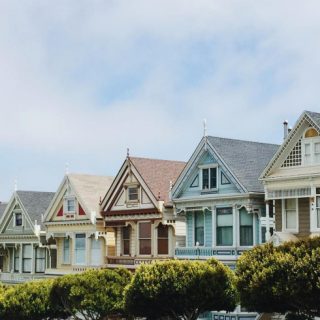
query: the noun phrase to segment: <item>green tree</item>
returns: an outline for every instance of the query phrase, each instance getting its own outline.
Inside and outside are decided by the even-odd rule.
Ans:
[[[295,242],[289,242],[277,247],[270,244],[259,246],[243,254],[237,262],[236,277],[237,275],[237,287],[240,295],[241,305],[252,311],[267,312],[290,313],[290,319],[320,316],[320,237],[312,239],[302,240]]]
[[[81,274],[73,275],[68,275],[55,279],[51,294],[51,301],[56,304],[57,309],[66,312],[75,319],[97,320],[106,319],[110,316],[119,315],[123,314],[123,295],[125,286],[130,282],[131,276],[130,272],[124,269],[116,269],[112,270],[105,269],[101,270],[93,270],[87,271]]]
[[[54,310],[52,308],[50,301],[50,293],[53,281],[54,280],[43,280],[39,281],[33,281],[13,286],[7,287],[1,290],[0,307],[0,311],[1,319],[8,320],[27,320],[31,319],[36,320],[48,319],[56,315]]]
[[[212,310],[224,310],[229,311],[234,310],[236,303],[236,293],[234,283],[234,276],[231,270],[216,260],[212,259],[207,262],[191,261],[183,261],[171,260],[163,262],[157,262],[150,265],[141,265],[136,271],[130,284],[126,289],[125,296],[125,303],[128,313],[134,316],[140,316],[147,317],[151,319],[158,319],[162,317],[168,317],[171,319],[197,319],[201,313]]]

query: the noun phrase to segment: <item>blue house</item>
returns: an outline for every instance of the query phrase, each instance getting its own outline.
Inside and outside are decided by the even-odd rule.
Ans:
[[[171,192],[171,197],[174,204],[176,217],[186,222],[186,247],[176,247],[175,252],[176,258],[187,259],[207,259],[211,257],[215,257],[231,267],[234,268],[237,259],[243,251],[251,248],[255,245],[266,241],[274,229],[273,207],[265,205],[263,184],[257,179],[279,147],[278,145],[208,136],[204,136],[177,180]],[[266,219],[266,207],[269,211],[270,218]]]

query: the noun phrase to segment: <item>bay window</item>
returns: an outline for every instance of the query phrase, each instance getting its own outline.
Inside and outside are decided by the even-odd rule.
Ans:
[[[158,254],[168,254],[168,226],[161,224],[159,224],[157,232],[158,236],[158,242],[157,240],[158,248]]]
[[[23,272],[30,273],[31,273],[32,265],[32,245],[30,244],[27,244],[23,245],[23,263],[22,268]]]
[[[195,245],[198,245],[203,246],[204,244],[204,213],[201,211],[195,211],[194,214],[195,232]]]
[[[70,262],[70,239],[68,238],[64,238],[63,241],[63,263],[65,264],[69,264]]]
[[[227,207],[229,208],[217,208],[217,212],[216,210],[217,216],[216,223],[217,245],[220,246],[229,246],[233,245],[233,211],[232,207]]]
[[[19,272],[20,268],[20,248],[15,248],[14,251],[14,272]]]
[[[295,198],[291,199],[285,199],[284,202],[284,225],[286,230],[293,231],[298,231],[298,216],[297,207],[298,199],[293,199]]]
[[[130,245],[131,227],[129,226],[127,226],[122,228],[122,245],[123,255],[130,255]]]
[[[35,257],[36,261],[35,266],[35,271],[40,273],[45,272],[45,257],[46,253],[45,248],[43,248],[37,247],[35,251]]]
[[[252,214],[248,214],[246,210],[242,208],[239,213],[240,213],[240,246],[252,246],[253,244],[253,216]]]
[[[101,239],[97,239],[93,238],[91,240],[91,265],[96,266],[100,265],[101,263]]]
[[[139,224],[139,253],[142,255],[150,255],[151,253],[151,222],[142,222],[140,223]]]
[[[86,239],[85,234],[76,234],[75,241],[75,263],[78,264],[85,264],[86,260],[85,258],[86,248]]]

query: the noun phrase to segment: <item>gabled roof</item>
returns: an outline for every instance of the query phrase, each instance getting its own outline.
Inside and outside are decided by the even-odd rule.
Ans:
[[[106,176],[101,176],[82,174],[68,174],[67,176],[76,194],[81,199],[79,199],[85,206],[85,208],[91,212],[95,211],[99,215],[99,203],[108,190],[111,185],[113,181],[114,177]]]
[[[270,160],[268,164],[261,174],[260,179],[264,179],[275,165],[279,158],[285,150],[286,148],[294,137],[300,125],[305,121],[309,123],[313,126],[320,132],[320,113],[309,111],[303,111],[303,112],[298,119],[290,132],[283,142],[281,146],[279,146],[278,150]]]
[[[42,216],[46,211],[49,205],[53,198],[55,193],[51,192],[46,192],[26,191],[16,191],[16,194],[24,208],[29,216],[31,221],[34,223],[36,219],[38,224],[42,226]]]
[[[179,161],[163,160],[145,158],[133,157],[129,157],[131,162],[137,170],[156,199],[159,200],[164,201],[165,204],[169,202],[169,198],[170,184],[174,184],[174,183],[185,166],[186,162]]]
[[[208,141],[212,147],[222,159],[230,170],[238,179],[248,192],[265,192],[262,183],[258,180],[261,173],[275,153],[280,145],[265,143],[241,140],[216,137],[208,136]]]
[[[8,203],[2,202],[0,202],[0,220],[6,208]]]

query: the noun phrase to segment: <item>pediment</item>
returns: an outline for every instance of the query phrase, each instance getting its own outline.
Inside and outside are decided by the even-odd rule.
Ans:
[[[194,153],[180,177],[178,182],[173,191],[173,199],[178,198],[198,197],[204,195],[212,194],[213,195],[232,194],[241,192],[239,185],[236,181],[229,168],[225,165],[223,161],[216,152],[206,144],[202,144]]]

